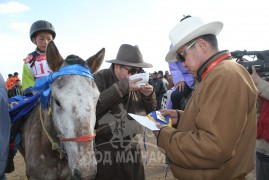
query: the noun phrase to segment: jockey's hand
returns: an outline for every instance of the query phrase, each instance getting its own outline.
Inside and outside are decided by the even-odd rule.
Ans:
[[[257,85],[262,81],[262,80],[260,76],[258,75],[254,66],[252,66],[252,72],[251,76],[256,86]]]
[[[186,81],[182,81],[178,82],[175,86],[175,88],[179,90],[179,91],[183,91],[184,90],[185,82]]]
[[[153,86],[147,83],[147,84],[144,85],[146,86],[141,86],[139,90],[140,92],[146,96],[150,96],[153,92],[154,89]]]

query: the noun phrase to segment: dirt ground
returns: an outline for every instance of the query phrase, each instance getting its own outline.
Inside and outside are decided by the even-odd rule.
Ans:
[[[146,159],[148,159],[147,162],[144,167],[145,167],[145,171],[146,177],[147,180],[164,180],[162,179],[171,180],[175,180],[170,170],[167,171],[167,176],[165,177],[167,166],[165,163],[166,161],[165,156],[160,152],[156,146],[156,140],[155,136],[151,133],[148,133],[146,140],[147,144],[146,149],[147,147],[147,151],[145,151],[143,146],[143,144],[141,149],[143,149],[142,156],[146,163]],[[14,159],[15,165],[15,171],[9,174],[6,174],[7,180],[27,180],[27,178],[25,175],[25,166],[23,157],[18,152]],[[256,180],[255,170],[254,170],[247,176],[247,180]]]

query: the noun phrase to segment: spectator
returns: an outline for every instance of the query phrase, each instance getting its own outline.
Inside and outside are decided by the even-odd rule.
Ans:
[[[12,79],[13,75],[12,74],[8,74],[8,77],[6,81],[6,86],[7,90],[10,90],[12,88],[13,84],[12,83]]]
[[[166,127],[159,126],[160,131],[154,131],[157,138],[157,144],[167,156],[171,163],[170,165],[173,175],[178,179],[216,179],[220,180],[245,179],[246,175],[254,168],[254,163],[253,156],[255,148],[256,134],[256,112],[257,90],[254,83],[246,69],[238,63],[231,61],[232,57],[228,51],[219,51],[217,38],[216,37],[223,27],[223,23],[218,21],[207,22],[198,17],[187,17],[173,28],[170,33],[170,40],[174,46],[170,50],[166,56],[166,61],[170,62],[179,60],[186,69],[196,78],[199,83],[195,89],[184,111],[178,110],[161,110],[162,115],[169,115],[173,122],[175,128],[166,126]]]
[[[258,101],[258,106],[256,107],[260,107],[258,111],[259,118],[258,116],[257,130],[256,151],[256,176],[257,180],[268,180],[269,178],[269,85],[268,81],[263,80],[257,73],[255,68],[253,65],[252,70],[252,78],[259,92],[259,97],[260,101]]]
[[[94,79],[100,92],[100,96],[97,104],[96,113],[97,118],[96,127],[96,145],[97,163],[98,161],[96,180],[120,180],[141,180],[145,179],[144,169],[141,155],[140,146],[141,141],[138,137],[143,131],[143,127],[130,117],[127,113],[131,113],[145,116],[152,111],[156,109],[156,101],[153,86],[148,84],[142,87],[134,85],[136,84],[134,83],[142,79],[128,80],[131,75],[142,72],[142,68],[150,68],[152,65],[143,61],[142,55],[138,47],[127,44],[124,44],[120,46],[116,59],[106,61],[112,64],[109,69],[104,69],[94,74]]]
[[[164,77],[163,71],[159,70],[158,73],[158,77],[161,81],[162,80],[166,90],[166,92],[169,88],[168,82]]]
[[[19,73],[18,72],[14,72],[13,77],[11,79],[12,87],[10,88],[14,88],[13,87],[16,83],[17,80],[20,80],[19,76],[18,78]]]
[[[10,90],[8,94],[9,98],[19,95],[23,95],[21,81],[18,79],[17,79],[15,84],[11,90]]]
[[[174,85],[172,77],[169,73],[170,72],[166,71],[165,72],[164,78],[167,80],[168,84],[168,89],[172,89],[170,88],[174,87]]]
[[[192,75],[193,74],[188,73],[185,67],[183,67],[181,63],[178,61],[174,62],[169,62],[169,68],[172,76],[173,82],[175,85],[173,88],[171,93],[169,97],[168,95],[168,99],[166,108],[169,109],[173,109],[184,110],[185,107],[193,89],[194,89],[194,79]]]
[[[161,108],[161,106],[163,97],[167,90],[162,80],[158,78],[158,73],[155,71],[152,76],[153,76],[151,82],[150,82],[153,87],[154,87],[154,91],[156,95],[157,104],[157,108],[156,110],[162,109]]]

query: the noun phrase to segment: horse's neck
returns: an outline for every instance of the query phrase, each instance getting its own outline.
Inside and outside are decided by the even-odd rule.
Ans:
[[[21,152],[25,152],[24,151],[26,147],[26,151],[32,148],[38,147],[37,148],[43,147],[42,148],[42,149],[47,150],[51,149],[51,144],[49,140],[44,131],[41,120],[43,121],[44,127],[48,132],[49,133],[51,133],[50,122],[50,117],[46,114],[48,114],[47,111],[40,109],[40,104],[38,104],[35,109],[31,112],[29,116],[25,122],[23,129],[21,143]]]

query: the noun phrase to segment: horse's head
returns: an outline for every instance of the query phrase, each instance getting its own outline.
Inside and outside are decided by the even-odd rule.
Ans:
[[[58,135],[62,143],[67,155],[69,167],[74,177],[79,177],[82,179],[93,177],[95,175],[97,168],[97,164],[94,153],[93,139],[95,135],[94,127],[96,122],[96,106],[99,96],[99,92],[90,72],[96,72],[102,64],[104,58],[105,50],[104,48],[84,62],[80,57],[73,55],[68,56],[64,61],[53,41],[51,41],[47,48],[46,54],[49,67],[57,74],[57,73],[67,70],[70,74],[65,72],[53,80],[51,87],[51,92],[49,104],[52,113],[51,116],[51,123]]]

